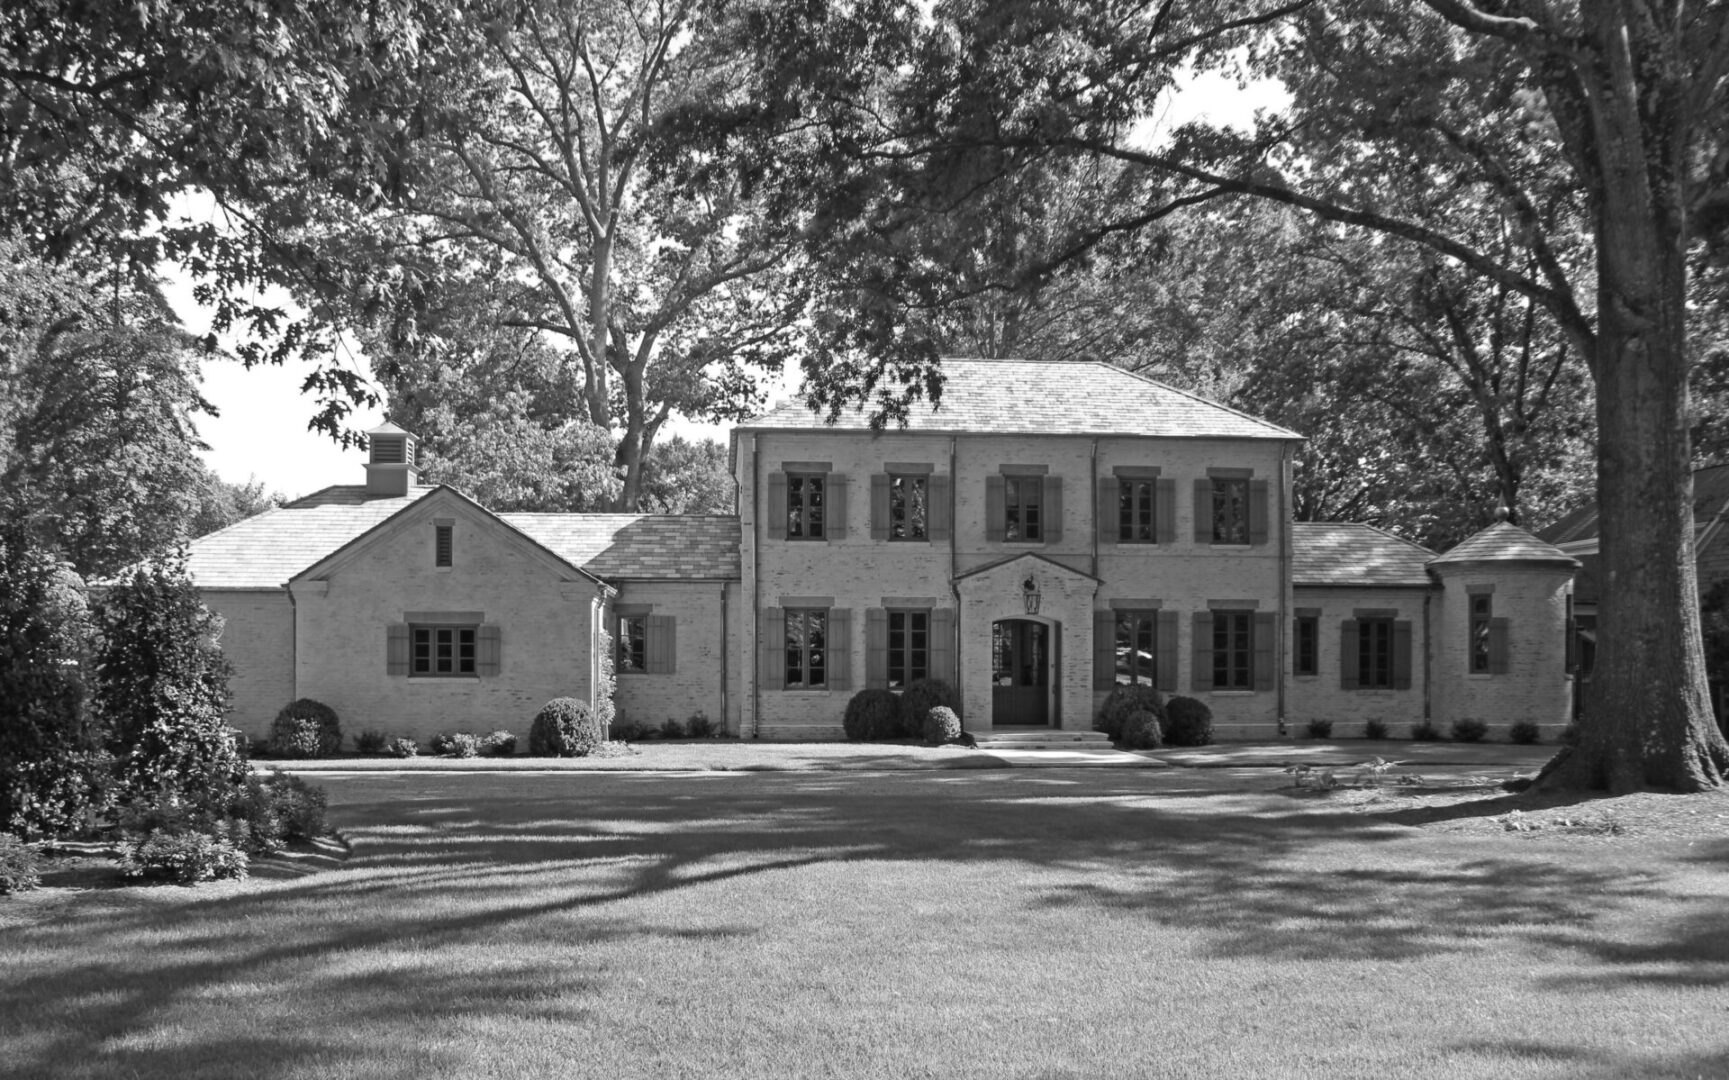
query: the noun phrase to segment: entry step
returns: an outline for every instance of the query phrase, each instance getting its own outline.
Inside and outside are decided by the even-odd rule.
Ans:
[[[972,732],[980,748],[1015,749],[1108,749],[1112,743],[1106,734],[1094,731],[1069,731],[1049,729],[1027,729],[1021,730]]]

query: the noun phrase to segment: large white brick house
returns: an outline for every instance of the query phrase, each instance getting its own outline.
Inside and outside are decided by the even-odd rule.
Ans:
[[[453,489],[418,484],[412,434],[388,425],[372,433],[366,485],[334,487],[195,542],[189,567],[210,605],[227,619],[221,643],[235,665],[235,723],[257,735],[292,697],[314,697],[335,707],[347,727],[425,738],[438,731],[522,729],[547,697],[593,695],[604,641],[613,641],[620,714],[650,724],[702,712],[742,737],[839,738],[845,701],[863,686],[897,688],[927,673],[955,684],[968,728],[1091,727],[1097,704],[1114,684],[1137,681],[1209,701],[1220,737],[1267,737],[1328,717],[1347,735],[1372,718],[1395,727],[1463,718],[1565,724],[1569,698],[1564,627],[1574,559],[1503,521],[1442,556],[1365,525],[1292,523],[1289,487],[1298,434],[1103,364],[948,360],[941,408],[915,407],[904,428],[873,432],[862,414],[829,424],[794,403],[741,426],[733,434],[736,516],[495,514]]]

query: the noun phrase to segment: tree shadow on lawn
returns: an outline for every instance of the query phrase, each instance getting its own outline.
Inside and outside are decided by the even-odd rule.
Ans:
[[[141,906],[11,931],[12,944],[48,956],[39,969],[19,970],[0,987],[0,1031],[39,1076],[76,1075],[96,1047],[105,1056],[92,1073],[272,1076],[350,1052],[305,1030],[279,1038],[201,1039],[195,1052],[138,1038],[171,1011],[241,986],[281,984],[299,1000],[340,1002],[342,1024],[391,1026],[407,1011],[419,1025],[484,1009],[533,1018],[561,993],[606,994],[614,974],[541,963],[532,951],[552,927],[561,942],[746,938],[763,930],[753,911],[718,904],[715,886],[772,889],[805,868],[868,861],[879,878],[903,864],[997,867],[1024,910],[1110,911],[1160,926],[1204,929],[1216,955],[1282,961],[1415,959],[1477,948],[1485,935],[1541,947],[1578,946],[1605,914],[1665,896],[1663,880],[1641,863],[1588,865],[1574,853],[1492,837],[1419,836],[1397,824],[1401,809],[1374,815],[1288,801],[1167,773],[1040,772],[847,774],[574,774],[496,777],[418,774],[406,780],[332,779],[332,819],[352,842],[353,856],[340,870],[277,880],[228,895]],[[1668,958],[1697,954],[1690,985],[1726,984],[1718,950],[1700,947],[1723,923],[1685,924],[1659,946]],[[497,971],[439,970],[442,950],[503,949]],[[1648,964],[1647,954],[1604,949],[1595,956],[1606,970]],[[396,1076],[438,1070],[438,1062],[411,1059]],[[357,959],[384,954],[382,970],[353,971]]]

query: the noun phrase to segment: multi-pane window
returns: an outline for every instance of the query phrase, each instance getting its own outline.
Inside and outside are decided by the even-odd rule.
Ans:
[[[645,672],[647,668],[647,615],[627,615],[618,617],[616,644],[617,648],[616,671],[621,672]]]
[[[813,689],[827,687],[826,673],[827,609],[788,609],[785,613],[785,688],[790,689]]]
[[[1306,615],[1295,618],[1295,642],[1294,675],[1318,675],[1319,619],[1313,615]]]
[[[1125,543],[1156,543],[1155,501],[1156,482],[1149,479],[1124,479],[1119,482],[1119,541]]]
[[[1135,612],[1126,611],[1117,613],[1115,635],[1115,683],[1151,686],[1156,686],[1157,628],[1157,611]]]
[[[1249,515],[1250,482],[1247,478],[1231,477],[1213,477],[1212,482],[1212,542],[1216,544],[1240,544],[1250,544]]]
[[[825,477],[821,474],[789,474],[787,476],[787,535],[789,539],[823,539],[825,522]]]
[[[1470,619],[1468,649],[1470,673],[1491,673],[1492,667],[1490,639],[1491,635],[1492,597],[1487,594],[1478,594],[1470,596]]]
[[[928,477],[921,475],[907,475],[891,474],[889,480],[889,540],[925,540],[927,536],[927,511]]]
[[[1366,618],[1359,621],[1358,632],[1358,687],[1363,688],[1392,688],[1394,684],[1394,624],[1391,618]]]
[[[912,681],[927,677],[929,673],[930,619],[929,612],[921,610],[888,610],[887,676],[890,689],[902,689]]]
[[[453,565],[453,526],[449,524],[436,524],[435,529],[435,567],[449,567]]]
[[[476,674],[475,659],[476,628],[472,626],[413,626],[411,630],[411,674],[417,676],[456,676]]]
[[[1251,689],[1253,685],[1252,668],[1253,646],[1252,634],[1253,611],[1213,611],[1213,688],[1222,690]]]
[[[1043,478],[1038,476],[1005,476],[1004,480],[1005,512],[1004,539],[1008,541],[1038,541],[1042,539],[1042,508]]]

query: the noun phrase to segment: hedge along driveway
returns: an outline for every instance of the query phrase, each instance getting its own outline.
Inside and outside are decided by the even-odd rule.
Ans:
[[[353,846],[342,868],[208,889],[137,889],[0,906],[0,1071],[31,1077],[959,1077],[1508,1078],[1540,1080],[1721,1076],[1729,1070],[1729,840],[1507,833],[1469,806],[1439,831],[1400,799],[1315,797],[1262,770],[761,773],[329,777],[332,816]]]

